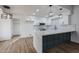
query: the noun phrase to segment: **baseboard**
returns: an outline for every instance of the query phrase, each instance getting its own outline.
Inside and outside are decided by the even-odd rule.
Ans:
[[[0,37],[0,41],[6,41],[11,39],[8,39]]]
[[[21,36],[18,38],[30,38],[28,37],[32,38],[31,37],[33,38],[33,36]]]
[[[75,44],[79,45],[79,43],[77,42],[69,41]]]
[[[14,35],[12,36],[21,36],[18,34]]]
[[[14,37],[19,37],[21,35],[18,34],[16,35],[12,35],[12,39]]]
[[[79,40],[72,40],[71,38],[71,42],[79,43]]]

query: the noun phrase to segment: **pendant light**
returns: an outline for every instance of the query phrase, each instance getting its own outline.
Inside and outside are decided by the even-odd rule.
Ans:
[[[6,5],[3,5],[3,9],[4,7],[7,12],[3,12],[3,14],[1,16],[2,19],[12,19],[12,14],[10,12],[10,7]]]
[[[61,12],[58,16],[61,18],[63,17],[63,16]],[[62,11],[64,9],[60,8],[59,11]]]
[[[49,5],[49,12],[48,16],[51,17],[53,16],[52,7],[52,5]]]

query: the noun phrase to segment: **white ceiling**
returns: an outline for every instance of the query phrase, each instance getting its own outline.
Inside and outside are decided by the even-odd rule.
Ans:
[[[46,16],[48,14],[49,10],[49,6],[47,5],[8,5],[11,7],[10,12],[15,15],[19,15],[32,16],[33,14],[33,12],[34,14],[35,12],[37,17],[38,16]],[[60,13],[59,7],[60,9],[61,7],[54,5],[52,8],[52,12],[55,14]],[[67,10],[63,8],[63,11],[62,12],[68,11]],[[39,13],[38,11],[37,14],[36,12],[36,9],[39,9]]]
[[[36,12],[36,8],[37,9],[41,10],[37,13],[39,13],[39,15],[42,15],[47,12],[45,10],[49,8],[47,6],[43,6],[42,4],[42,6],[38,5],[34,6],[35,5],[17,5],[15,6],[10,6],[11,8],[11,12],[14,14],[20,14],[29,16]]]

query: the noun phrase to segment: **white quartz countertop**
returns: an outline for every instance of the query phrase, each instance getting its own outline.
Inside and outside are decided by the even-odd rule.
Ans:
[[[45,35],[48,35],[61,33],[72,32],[76,31],[75,26],[71,25],[67,25],[69,26],[60,26],[56,28],[58,29],[48,29],[43,31],[41,30],[42,31],[38,30],[34,31],[34,33],[38,35],[43,35],[41,36]]]

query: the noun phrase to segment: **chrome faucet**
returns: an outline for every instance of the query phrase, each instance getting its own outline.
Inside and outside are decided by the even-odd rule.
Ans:
[[[55,24],[54,29],[57,30],[57,26]]]

